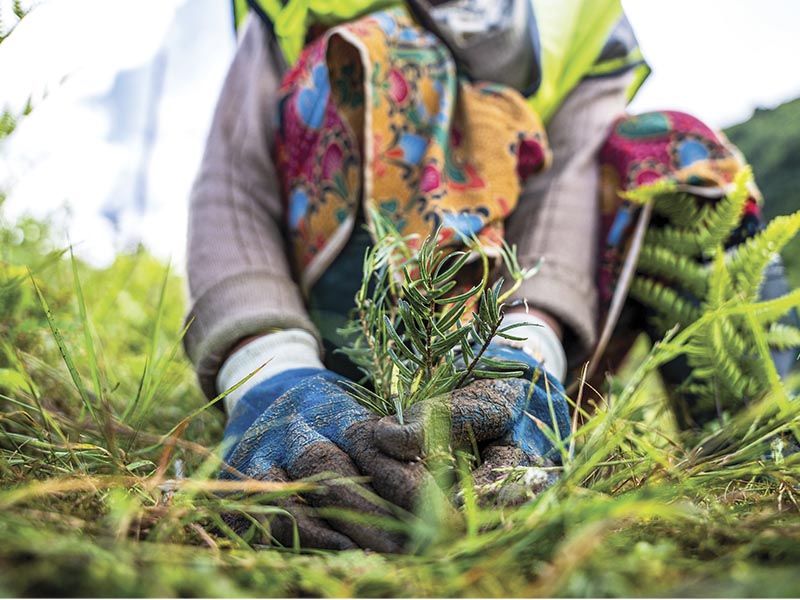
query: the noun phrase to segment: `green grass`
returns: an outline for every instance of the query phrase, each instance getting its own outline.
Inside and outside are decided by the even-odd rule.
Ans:
[[[457,526],[423,518],[409,524],[411,535],[426,543],[417,555],[387,556],[357,552],[300,552],[254,547],[225,528],[219,514],[235,507],[270,512],[269,501],[293,489],[264,485],[248,498],[215,495],[223,415],[202,397],[180,347],[185,306],[183,280],[143,251],[119,257],[109,269],[93,270],[65,252],[50,252],[46,225],[26,222],[1,227],[0,319],[0,596],[344,596],[348,597],[693,596],[797,596],[800,592],[800,516],[797,503],[800,456],[771,454],[770,443],[781,432],[796,430],[800,422],[797,403],[776,392],[717,426],[691,436],[679,434],[654,369],[680,349],[690,331],[652,349],[641,340],[635,356],[602,394],[585,389],[581,407],[597,406],[578,431],[575,453],[559,482],[532,502],[516,509],[468,507]]]

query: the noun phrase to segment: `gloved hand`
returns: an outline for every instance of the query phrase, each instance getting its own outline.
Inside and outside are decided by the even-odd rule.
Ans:
[[[417,492],[430,478],[422,463],[399,460],[379,451],[373,442],[373,431],[380,418],[359,404],[347,394],[343,385],[346,380],[330,371],[319,368],[303,368],[278,373],[249,390],[235,405],[225,432],[225,441],[231,446],[225,457],[227,464],[248,477],[265,481],[291,481],[325,474],[325,492],[287,498],[277,503],[295,518],[277,517],[271,521],[272,535],[282,544],[291,545],[294,522],[297,526],[301,545],[305,547],[336,549],[364,548],[384,552],[399,552],[404,542],[397,536],[390,534],[364,519],[332,518],[325,520],[313,514],[313,509],[344,509],[371,517],[385,518],[390,516],[385,508],[367,498],[370,494],[343,479],[369,477],[370,483],[362,487],[407,510],[413,510]],[[223,470],[221,477],[235,478]]]
[[[362,547],[383,551],[399,551],[404,541],[358,519],[322,519],[312,513],[317,509],[345,509],[375,517],[388,517],[387,511],[354,486],[342,483],[342,479],[367,476],[371,485],[363,487],[399,507],[413,512],[423,489],[436,493],[436,486],[424,463],[426,435],[431,433],[431,416],[438,415],[448,428],[448,439],[460,448],[473,440],[484,445],[484,463],[476,472],[477,483],[488,483],[499,477],[494,468],[535,464],[557,464],[561,458],[543,433],[525,413],[526,409],[546,424],[553,423],[540,365],[522,351],[493,344],[485,356],[518,360],[528,365],[526,379],[478,380],[448,395],[413,406],[402,426],[393,418],[381,419],[352,399],[341,385],[347,380],[320,366],[286,370],[284,358],[290,354],[297,363],[314,364],[313,339],[304,340],[299,332],[274,334],[261,349],[256,341],[230,360],[219,374],[218,389],[226,389],[253,370],[252,364],[279,335],[282,353],[258,373],[262,380],[251,388],[252,379],[228,396],[229,421],[225,433],[226,463],[244,476],[267,481],[289,481],[331,473],[327,493],[285,498],[279,503],[291,516],[271,519],[272,535],[283,544],[291,544],[295,522],[303,547],[341,549]],[[561,437],[569,436],[569,420],[562,388],[552,377],[547,377],[556,389],[549,392]],[[529,400],[530,379],[538,382]],[[224,470],[221,477],[236,478],[235,473]],[[242,517],[242,525],[246,528],[249,522]],[[243,356],[252,351],[254,357]]]
[[[382,451],[398,458],[409,460],[427,455],[435,441],[430,440],[431,422],[437,419],[450,419],[450,445],[456,448],[468,448],[473,440],[482,444],[480,465],[472,474],[477,490],[487,492],[481,500],[488,502],[494,500],[494,491],[500,491],[500,500],[505,503],[516,503],[528,497],[527,491],[535,493],[553,482],[557,475],[552,471],[535,470],[527,473],[529,480],[523,483],[526,489],[502,490],[502,483],[510,467],[553,467],[561,464],[561,448],[552,442],[559,439],[565,440],[570,436],[571,428],[565,391],[559,380],[547,372],[537,360],[522,350],[492,342],[483,355],[488,359],[514,361],[526,366],[522,377],[501,379],[479,379],[450,395],[420,402],[407,409],[403,425],[394,416],[382,418],[375,430],[375,442]],[[488,366],[481,364],[480,369],[491,370]]]

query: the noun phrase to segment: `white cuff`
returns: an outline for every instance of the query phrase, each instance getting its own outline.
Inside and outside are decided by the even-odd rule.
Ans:
[[[301,329],[288,329],[259,337],[234,352],[226,359],[217,375],[216,388],[220,393],[232,387],[252,373],[258,370],[250,379],[224,398],[227,414],[231,415],[237,401],[249,390],[260,383],[284,371],[300,368],[325,368],[319,356],[318,344],[313,334]]]
[[[532,315],[519,312],[505,314],[501,327],[522,323],[528,324],[513,328],[508,333],[516,337],[525,338],[524,341],[509,340],[498,336],[493,337],[492,342],[514,347],[522,350],[543,364],[546,369],[562,383],[567,372],[567,359],[562,343],[553,329],[542,320]]]

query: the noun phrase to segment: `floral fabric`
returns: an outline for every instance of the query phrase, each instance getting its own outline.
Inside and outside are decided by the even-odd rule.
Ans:
[[[623,117],[615,122],[600,154],[601,174],[601,242],[598,281],[601,307],[607,307],[614,292],[616,282],[629,245],[639,205],[622,197],[621,193],[659,182],[675,183],[677,191],[686,192],[712,200],[724,197],[729,190],[737,173],[745,166],[737,149],[731,145],[721,133],[716,133],[696,118],[684,113],[672,111],[663,111]],[[753,185],[743,218],[751,215],[750,221],[758,221],[761,195]]]
[[[461,248],[464,237],[475,235],[487,250],[497,246],[503,238],[503,221],[514,209],[526,178],[550,166],[550,151],[541,121],[516,90],[488,83],[470,83],[458,77],[451,55],[436,37],[415,25],[403,9],[392,9],[334,28],[307,46],[294,67],[286,75],[280,93],[279,127],[276,139],[276,161],[286,202],[287,224],[295,263],[302,285],[307,291],[347,242],[361,209],[368,221],[370,208],[389,216],[403,235],[416,235],[416,244],[440,226],[439,245]]]

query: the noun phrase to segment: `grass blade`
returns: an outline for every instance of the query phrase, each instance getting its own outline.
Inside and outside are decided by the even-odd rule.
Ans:
[[[83,406],[98,426],[102,428],[102,424],[97,415],[90,399],[83,384],[81,377],[75,365],[71,355],[57,326],[49,305],[31,273],[30,277],[41,305],[46,317],[48,324],[74,385],[80,396]]]

